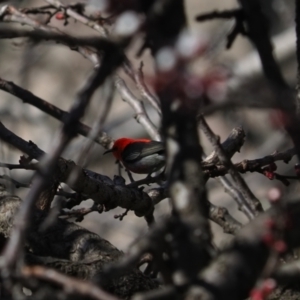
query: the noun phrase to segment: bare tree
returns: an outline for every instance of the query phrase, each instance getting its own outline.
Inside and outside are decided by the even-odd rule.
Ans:
[[[14,120],[13,107],[9,102],[6,113],[1,111],[0,138],[3,143],[18,151],[19,161],[2,160],[0,211],[0,299],[201,299],[205,300],[270,299],[299,299],[299,261],[297,255],[300,239],[300,204],[297,188],[300,175],[300,166],[290,161],[300,159],[299,79],[299,62],[300,11],[298,2],[282,1],[238,0],[238,6],[227,10],[195,11],[192,23],[219,20],[223,25],[212,38],[190,31],[184,0],[115,1],[93,0],[72,3],[55,0],[45,0],[43,5],[32,3],[1,4],[0,13],[0,36],[2,45],[14,45],[21,50],[21,68],[16,71],[22,84],[5,77],[5,65],[12,69],[15,64],[3,49],[0,90],[25,103],[16,105],[23,107],[27,104],[60,121],[61,126],[52,142],[50,122],[44,125],[45,139],[50,146],[45,152],[43,143],[33,137],[28,141],[10,125],[16,123],[25,128],[28,124],[22,119]],[[113,147],[114,140],[106,131],[109,115],[119,116],[114,105],[115,93],[133,109],[136,120],[150,138],[163,143],[166,157],[166,170],[135,180],[127,169],[128,177],[124,175],[119,161],[119,175],[109,176],[115,169],[109,160],[109,173],[92,171],[87,167],[96,144],[107,150]],[[82,82],[69,110],[63,110],[63,101],[49,102],[35,95],[29,85],[30,69],[38,58],[41,44],[50,52],[60,45],[66,53],[74,52],[88,61],[89,76],[85,71],[78,72]],[[126,210],[114,218],[122,221],[131,210],[137,218],[144,217],[147,233],[139,235],[125,254],[99,235],[77,224],[93,211],[100,217],[117,207]],[[249,124],[248,136],[242,127],[233,122],[231,116],[242,119],[253,108],[270,113],[277,128],[264,137],[271,146],[271,152],[263,151],[253,159],[243,153],[240,160],[231,160],[255,135]],[[254,55],[238,60],[234,68],[222,66],[218,60],[226,49],[231,49],[240,35],[248,39],[254,47]],[[232,128],[224,142],[215,134],[207,118],[217,112]],[[280,67],[295,53],[298,60],[298,77],[292,79],[295,89],[285,80]],[[232,238],[226,243],[217,243],[212,223],[218,224]],[[98,90],[101,94],[91,125],[87,125],[85,117]],[[168,198],[171,212],[163,218],[156,218],[158,203],[166,203]],[[268,197],[268,202],[251,185],[244,173],[254,173],[256,184]],[[279,126],[286,134],[278,146],[272,140]],[[79,140],[75,160],[68,156],[71,143]],[[296,32],[296,42],[283,40],[290,29]],[[88,199],[94,203],[89,207],[74,208]],[[274,34],[275,51],[285,48],[275,57],[270,34]],[[145,51],[149,53],[145,63],[136,64]],[[210,195],[220,186],[222,190],[215,201]],[[6,170],[22,170],[23,177],[10,174]],[[287,11],[295,13],[295,22],[286,19]],[[206,156],[207,140],[214,150]],[[55,83],[63,80],[61,74],[56,74]],[[271,180],[276,183],[271,187],[262,180]],[[70,71],[70,84],[77,87]],[[34,114],[30,111],[27,118],[35,120]],[[258,66],[252,57],[258,53]],[[78,33],[76,25],[86,29]],[[154,114],[160,118],[158,123],[153,120]],[[153,67],[152,76],[148,71],[149,65]],[[229,204],[222,200],[230,196]],[[18,194],[16,188],[23,188]],[[238,213],[231,207],[238,207]],[[282,162],[289,167],[284,169]]]

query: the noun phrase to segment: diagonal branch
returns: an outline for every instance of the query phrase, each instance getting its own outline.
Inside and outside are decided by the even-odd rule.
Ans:
[[[33,278],[57,284],[62,286],[64,290],[72,294],[78,294],[82,296],[91,298],[97,300],[118,300],[119,298],[108,293],[91,283],[67,276],[55,270],[47,268],[40,266],[26,266],[21,269],[21,273],[25,278],[25,279],[29,278]]]
[[[137,122],[141,124],[145,129],[149,135],[153,140],[160,140],[160,136],[157,129],[150,119],[149,118],[145,110],[143,103],[133,95],[133,94],[128,88],[125,83],[123,79],[119,77],[115,77],[115,85],[117,88],[119,92],[122,99],[126,102],[133,108],[136,113],[136,118]]]
[[[20,87],[12,82],[4,80],[5,79],[0,78],[0,89],[13,95],[17,97],[25,103],[32,105],[37,108],[58,120],[62,122],[66,119],[69,113],[46,101],[36,96],[29,91]],[[107,149],[111,148],[112,142],[113,144],[113,139],[104,132],[100,132],[93,140],[97,143],[102,145],[103,147]],[[78,125],[78,133],[83,136],[88,137],[90,133],[91,129],[90,127],[80,122]]]
[[[202,129],[212,144],[215,150],[218,154],[218,156],[221,162],[228,170],[228,171],[235,183],[242,195],[242,196],[239,200],[240,209],[246,214],[248,218],[253,219],[259,212],[263,211],[262,207],[258,199],[254,195],[249,188],[241,176],[235,168],[230,159],[226,155],[221,145],[218,137],[216,137],[207,124],[204,118],[202,116],[200,119],[200,125]]]

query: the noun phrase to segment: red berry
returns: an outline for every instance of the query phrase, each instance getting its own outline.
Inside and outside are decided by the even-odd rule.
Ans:
[[[264,300],[263,294],[261,290],[257,289],[252,289],[250,293],[250,296],[251,300]]]
[[[275,176],[274,172],[267,169],[263,169],[263,173],[268,179],[272,180],[276,177]]]
[[[286,251],[287,250],[287,246],[285,242],[283,240],[279,240],[273,243],[275,244],[273,246],[275,250],[279,253],[282,253]]]
[[[262,290],[265,297],[266,297],[275,289],[277,284],[275,280],[271,278],[266,279],[263,283]]]
[[[265,223],[266,227],[269,229],[273,229],[275,227],[275,223],[273,219],[270,218],[266,220]]]
[[[55,16],[56,19],[59,20],[64,20],[65,18],[65,17],[64,13],[60,12],[58,12]]]

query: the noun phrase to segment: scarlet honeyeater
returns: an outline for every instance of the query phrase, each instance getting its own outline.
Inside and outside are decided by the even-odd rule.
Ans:
[[[165,150],[164,146],[162,142],[154,141],[147,139],[142,139],[120,138],[115,141],[112,149],[105,151],[104,154],[112,152],[116,159],[122,162],[125,168],[135,173],[142,174],[150,174],[159,170],[165,165]]]

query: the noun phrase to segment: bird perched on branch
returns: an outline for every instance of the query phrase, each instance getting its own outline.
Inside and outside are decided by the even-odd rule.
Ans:
[[[146,139],[142,139],[120,138],[115,141],[112,149],[105,151],[104,154],[112,152],[116,159],[122,162],[125,168],[134,173],[141,174],[150,174],[159,170],[165,166],[166,159],[165,158],[165,148],[162,142],[159,142]]]

